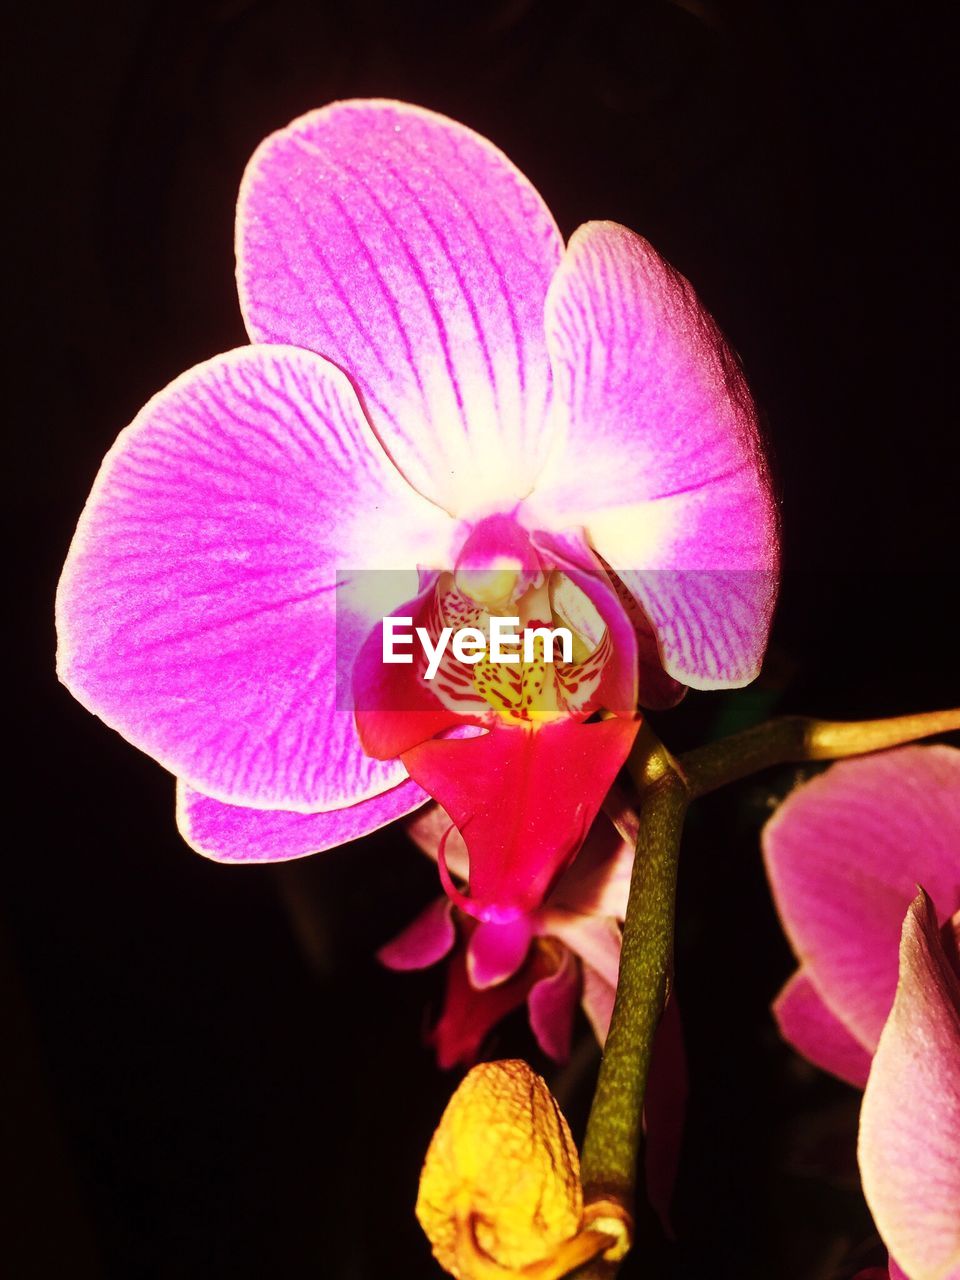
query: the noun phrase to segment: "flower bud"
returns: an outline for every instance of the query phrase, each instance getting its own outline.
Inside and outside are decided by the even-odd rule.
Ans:
[[[583,1202],[578,1155],[566,1121],[544,1081],[521,1060],[479,1064],[468,1073],[450,1100],[432,1140],[422,1170],[416,1212],[439,1263],[458,1280],[490,1280],[510,1274],[538,1280],[556,1280],[603,1252],[614,1242],[600,1231],[582,1229]]]

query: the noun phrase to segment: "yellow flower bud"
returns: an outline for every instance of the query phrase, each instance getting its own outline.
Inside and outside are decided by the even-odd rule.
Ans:
[[[479,1064],[469,1072],[449,1102],[428,1149],[421,1176],[416,1212],[440,1265],[458,1280],[501,1280],[510,1274],[537,1280],[556,1280],[598,1255],[613,1243],[610,1236],[595,1230],[582,1230],[583,1202],[577,1151],[566,1121],[544,1081],[521,1060]]]

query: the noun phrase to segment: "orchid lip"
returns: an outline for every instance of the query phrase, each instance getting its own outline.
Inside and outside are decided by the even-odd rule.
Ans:
[[[437,851],[438,869],[443,888],[452,901],[464,912],[482,923],[499,924],[512,923],[526,913],[521,906],[490,903],[481,904],[462,892],[454,883],[447,867],[445,850],[448,837],[455,828],[452,822],[440,840]]]

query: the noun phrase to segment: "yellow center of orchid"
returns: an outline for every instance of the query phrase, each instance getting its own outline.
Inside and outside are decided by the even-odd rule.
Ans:
[[[508,661],[493,661],[488,652],[473,668],[473,679],[477,692],[502,719],[512,723],[544,723],[569,715],[572,708],[586,700],[598,682],[609,653],[603,643],[607,630],[587,597],[563,574],[553,570],[541,583],[531,586],[513,606],[508,605],[510,616],[519,616],[519,626],[510,630],[519,638]],[[569,658],[564,652],[561,640],[552,633],[561,627],[570,634]],[[489,633],[489,615],[496,610],[488,604],[485,630]],[[496,584],[497,590],[506,588],[505,577]]]

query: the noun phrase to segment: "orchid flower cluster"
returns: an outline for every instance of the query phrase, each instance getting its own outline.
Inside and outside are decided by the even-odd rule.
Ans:
[[[195,850],[222,863],[269,862],[320,853],[399,819],[437,868],[438,896],[379,956],[398,971],[447,963],[446,1005],[431,1035],[441,1067],[476,1061],[491,1026],[524,1004],[541,1049],[559,1062],[567,1056],[578,1002],[613,1062],[632,1016],[630,920],[646,826],[616,780],[645,753],[643,709],[672,707],[687,691],[741,687],[759,672],[779,583],[779,523],[755,409],[737,361],[687,282],[640,236],[610,221],[584,224],[565,243],[541,196],[500,151],[464,126],[422,109],[390,101],[347,101],[308,113],[260,144],[243,178],[237,213],[237,281],[250,344],[198,364],[152,398],[106,456],[71,545],[57,599],[60,679],[87,708],[176,776],[178,829]],[[764,846],[776,901],[802,966],[775,1006],[784,1034],[812,1059],[866,1089],[861,1143],[865,1190],[885,1237],[909,1280],[955,1280],[960,1181],[948,1155],[960,1132],[955,944],[939,929],[960,903],[957,754],[942,746],[841,765],[797,791],[768,827]],[[442,1264],[459,1277],[494,1274],[497,1241],[477,1225],[477,1130],[461,1097],[449,1156],[425,1169],[424,1224]],[[552,1262],[529,1250],[519,1208],[511,1217],[509,1258],[544,1278],[597,1256],[610,1269],[625,1251],[626,1200],[585,1199],[570,1134],[558,1112],[546,1127],[565,1169]],[[501,1078],[514,1128],[539,1134],[521,1100],[554,1112],[515,1067],[468,1094],[494,1127]],[[486,639],[509,614],[525,642],[512,660],[444,648],[454,626]],[[402,616],[429,640],[434,660],[384,661],[383,623]],[[910,1103],[923,1096],[927,1126],[944,1124],[936,1163]],[[942,1225],[933,1245],[919,1199],[939,1198]],[[662,962],[650,1006],[656,1026],[670,979]],[[571,644],[556,655],[548,635],[563,626]],[[648,1090],[646,1111],[651,1147],[658,1111]],[[896,936],[905,917],[897,987]]]

